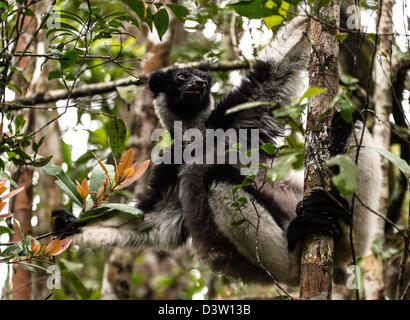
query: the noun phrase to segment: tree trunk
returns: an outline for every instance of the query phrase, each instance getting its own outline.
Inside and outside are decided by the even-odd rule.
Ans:
[[[327,172],[325,162],[330,158],[331,124],[334,109],[328,110],[322,122],[318,120],[318,116],[331,102],[338,91],[338,63],[339,45],[334,36],[338,30],[340,11],[339,1],[333,1],[318,11],[313,6],[311,12],[319,20],[310,19],[310,38],[313,48],[310,61],[309,76],[309,87],[327,88],[327,91],[313,97],[310,101],[307,118],[307,126],[305,140],[305,195],[314,187],[320,187],[326,190],[330,190],[330,178]],[[322,235],[313,235],[307,239],[302,255],[301,266],[300,299],[322,300],[331,298],[334,244],[332,238]],[[321,24],[318,20],[325,21],[327,25]]]
[[[32,210],[32,176],[33,172],[31,168],[19,167],[13,178],[18,183],[19,187],[24,187],[25,189],[14,197],[9,210],[14,213],[14,216],[21,224],[24,234],[29,234],[32,230],[31,224]],[[31,280],[32,276],[30,271],[25,270],[21,265],[15,265],[15,272],[12,277],[12,300],[31,300]],[[14,224],[14,231],[15,233],[12,238],[12,241],[19,241],[23,239],[16,224]]]
[[[380,43],[377,49],[375,64],[375,106],[376,120],[373,129],[373,133],[375,144],[379,147],[385,150],[390,150],[390,144],[391,130],[389,125],[390,121],[389,118],[392,111],[391,65],[392,43],[392,9],[394,2],[393,0],[379,1],[379,19],[380,19],[378,31],[380,34]],[[383,269],[381,257],[372,255],[365,257],[365,278],[364,287],[366,299],[371,300],[382,299],[384,287],[383,278]],[[390,163],[386,158],[382,157],[382,168],[383,178],[381,198],[377,211],[384,216],[387,216],[389,201],[389,179]],[[384,238],[384,222],[379,218],[380,223],[377,227],[377,233],[376,238]]]

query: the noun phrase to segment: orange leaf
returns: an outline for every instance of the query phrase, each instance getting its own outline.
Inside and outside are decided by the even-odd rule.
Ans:
[[[124,169],[128,168],[133,165],[134,151],[133,149],[129,149],[124,155],[122,159],[121,160],[120,164],[123,163],[124,167]]]
[[[6,189],[8,188],[3,185],[0,185],[0,193],[1,195],[4,191],[8,190]]]
[[[88,196],[89,192],[89,187],[88,182],[86,178],[84,178],[81,184],[82,187],[87,194]]]
[[[0,211],[5,207],[7,203],[5,202],[0,202]]]
[[[24,187],[19,187],[21,188],[18,188],[1,197],[0,196],[0,201],[2,201],[8,198],[12,197],[17,194],[23,190],[24,190]]]
[[[122,159],[120,161],[117,167],[116,172],[116,182],[118,183],[122,177],[123,175],[123,171],[129,167],[132,166],[133,161],[134,153],[133,149],[129,149],[124,155]]]
[[[7,181],[7,179],[2,179],[4,180],[0,180],[0,186],[5,186],[5,185]]]
[[[130,168],[125,169],[123,173],[123,176],[128,177],[132,177],[134,173],[134,168],[130,167]]]
[[[54,239],[49,243],[44,251],[44,253],[49,255],[52,256],[61,249],[61,245],[59,240],[58,239]]]
[[[133,176],[125,180],[124,182],[120,184],[120,189],[126,188],[127,187],[140,178],[145,172],[149,166],[150,162],[150,160],[147,160],[145,161],[137,167],[135,168]]]
[[[60,249],[59,250],[52,253],[53,254],[49,253],[50,256],[55,256],[60,254],[64,252],[70,245],[73,240],[74,239],[68,238],[66,238],[59,241],[60,245]]]
[[[33,253],[37,253],[39,250],[40,252],[41,246],[40,244],[35,242],[34,239],[31,239],[31,247],[30,251]]]
[[[87,198],[87,194],[86,193],[83,189],[81,185],[77,185],[76,190],[77,188],[77,191],[79,194],[81,198],[85,200]]]

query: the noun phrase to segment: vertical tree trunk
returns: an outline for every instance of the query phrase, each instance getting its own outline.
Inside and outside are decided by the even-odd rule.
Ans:
[[[32,176],[33,172],[31,168],[19,167],[19,168],[12,178],[18,183],[19,187],[24,187],[25,189],[14,197],[10,209],[10,211],[14,213],[14,217],[20,222],[24,233],[27,234],[31,233],[32,229],[31,225],[32,209]],[[32,276],[30,272],[17,264],[15,267],[15,272],[12,277],[12,300],[31,300],[31,280]],[[12,238],[12,241],[20,241],[22,237],[16,224],[13,227],[15,233]]]
[[[376,120],[373,129],[373,133],[375,144],[379,147],[386,150],[390,150],[390,142],[391,132],[389,124],[389,118],[392,111],[391,63],[392,45],[392,35],[393,31],[392,24],[392,9],[394,2],[393,0],[386,0],[384,1],[379,1],[379,23],[380,43],[377,49],[375,64],[375,106]],[[365,258],[365,278],[364,287],[366,299],[371,300],[382,299],[384,287],[383,278],[383,268],[380,256],[376,257],[372,254]],[[389,179],[390,163],[386,158],[382,157],[382,168],[383,178],[381,198],[377,211],[387,217],[389,202]],[[384,223],[380,218],[376,238],[384,238]]]
[[[13,175],[13,179],[18,182],[19,187],[25,187],[24,191],[16,195],[11,203],[10,209],[14,214],[15,218],[20,221],[25,234],[31,233],[32,229],[31,224],[33,199],[32,180],[33,172],[32,168],[23,167],[19,167]],[[31,299],[31,289],[32,273],[19,266],[15,267],[16,272],[12,276],[12,298],[15,300],[27,300]],[[27,46],[37,27],[37,18],[34,16],[25,18],[23,26],[24,33],[20,37],[16,46],[17,51],[22,50]],[[33,67],[30,63],[28,57],[24,57],[19,62],[18,67],[24,70],[24,75],[26,79],[31,79],[33,71]],[[29,112],[24,111],[23,114],[27,120],[27,124],[25,130],[29,133],[34,127],[34,113],[31,109]],[[24,96],[29,90],[29,85],[20,78],[16,78],[16,82],[20,87]],[[21,235],[16,224],[14,228],[15,233],[12,238],[12,241],[18,241],[22,239]],[[35,12],[39,9],[39,5],[34,5],[31,9]]]
[[[319,187],[329,190],[330,186],[330,178],[326,171],[325,161],[330,158],[331,120],[335,109],[327,111],[322,122],[317,119],[319,115],[331,102],[338,90],[338,63],[339,45],[334,36],[338,30],[340,11],[339,1],[333,1],[318,11],[313,6],[311,12],[318,20],[310,19],[310,38],[313,48],[310,62],[309,75],[309,87],[327,88],[327,91],[313,97],[310,102],[308,110],[305,149],[305,193],[309,193],[312,188]],[[300,299],[322,300],[331,298],[334,246],[333,241],[330,237],[319,235],[313,235],[307,239],[302,255],[301,266]],[[319,20],[324,21],[323,25]]]

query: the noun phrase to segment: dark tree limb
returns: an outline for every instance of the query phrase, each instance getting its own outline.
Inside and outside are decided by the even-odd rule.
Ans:
[[[86,84],[72,90],[71,94],[64,89],[51,91],[37,94],[18,99],[13,102],[8,102],[9,110],[12,108],[12,105],[20,105],[31,106],[39,104],[45,104],[55,102],[59,100],[67,99],[69,97],[71,99],[84,97],[106,93],[114,91],[119,87],[134,85],[138,86],[146,84],[149,78],[149,74],[140,76],[130,77],[105,83]],[[248,63],[244,61],[238,60],[238,61],[211,63],[196,63],[176,64],[180,67],[194,67],[204,71],[228,71],[241,69],[245,69],[249,67]]]
[[[325,162],[330,158],[331,134],[331,121],[333,117],[334,107],[325,113],[323,120],[319,122],[319,116],[331,102],[337,93],[339,80],[338,71],[339,43],[334,36],[338,29],[340,17],[340,6],[339,1],[333,1],[318,10],[312,7],[313,15],[322,19],[310,19],[310,28],[309,37],[312,44],[312,51],[309,72],[309,87],[327,88],[327,91],[311,98],[308,110],[305,146],[305,177],[304,186],[306,195],[311,189],[319,187],[330,191],[331,184],[330,177]],[[301,264],[300,299],[325,300],[331,298],[334,246],[333,239],[324,235],[313,235],[307,239],[302,253]],[[326,24],[321,23],[324,19]]]

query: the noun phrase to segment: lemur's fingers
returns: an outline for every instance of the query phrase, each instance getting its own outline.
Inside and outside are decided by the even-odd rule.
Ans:
[[[56,232],[60,231],[65,233],[69,232],[66,230],[69,225],[77,220],[74,216],[70,214],[63,210],[53,210],[51,214],[51,230],[52,232]],[[70,230],[69,233],[75,232],[75,230]]]

